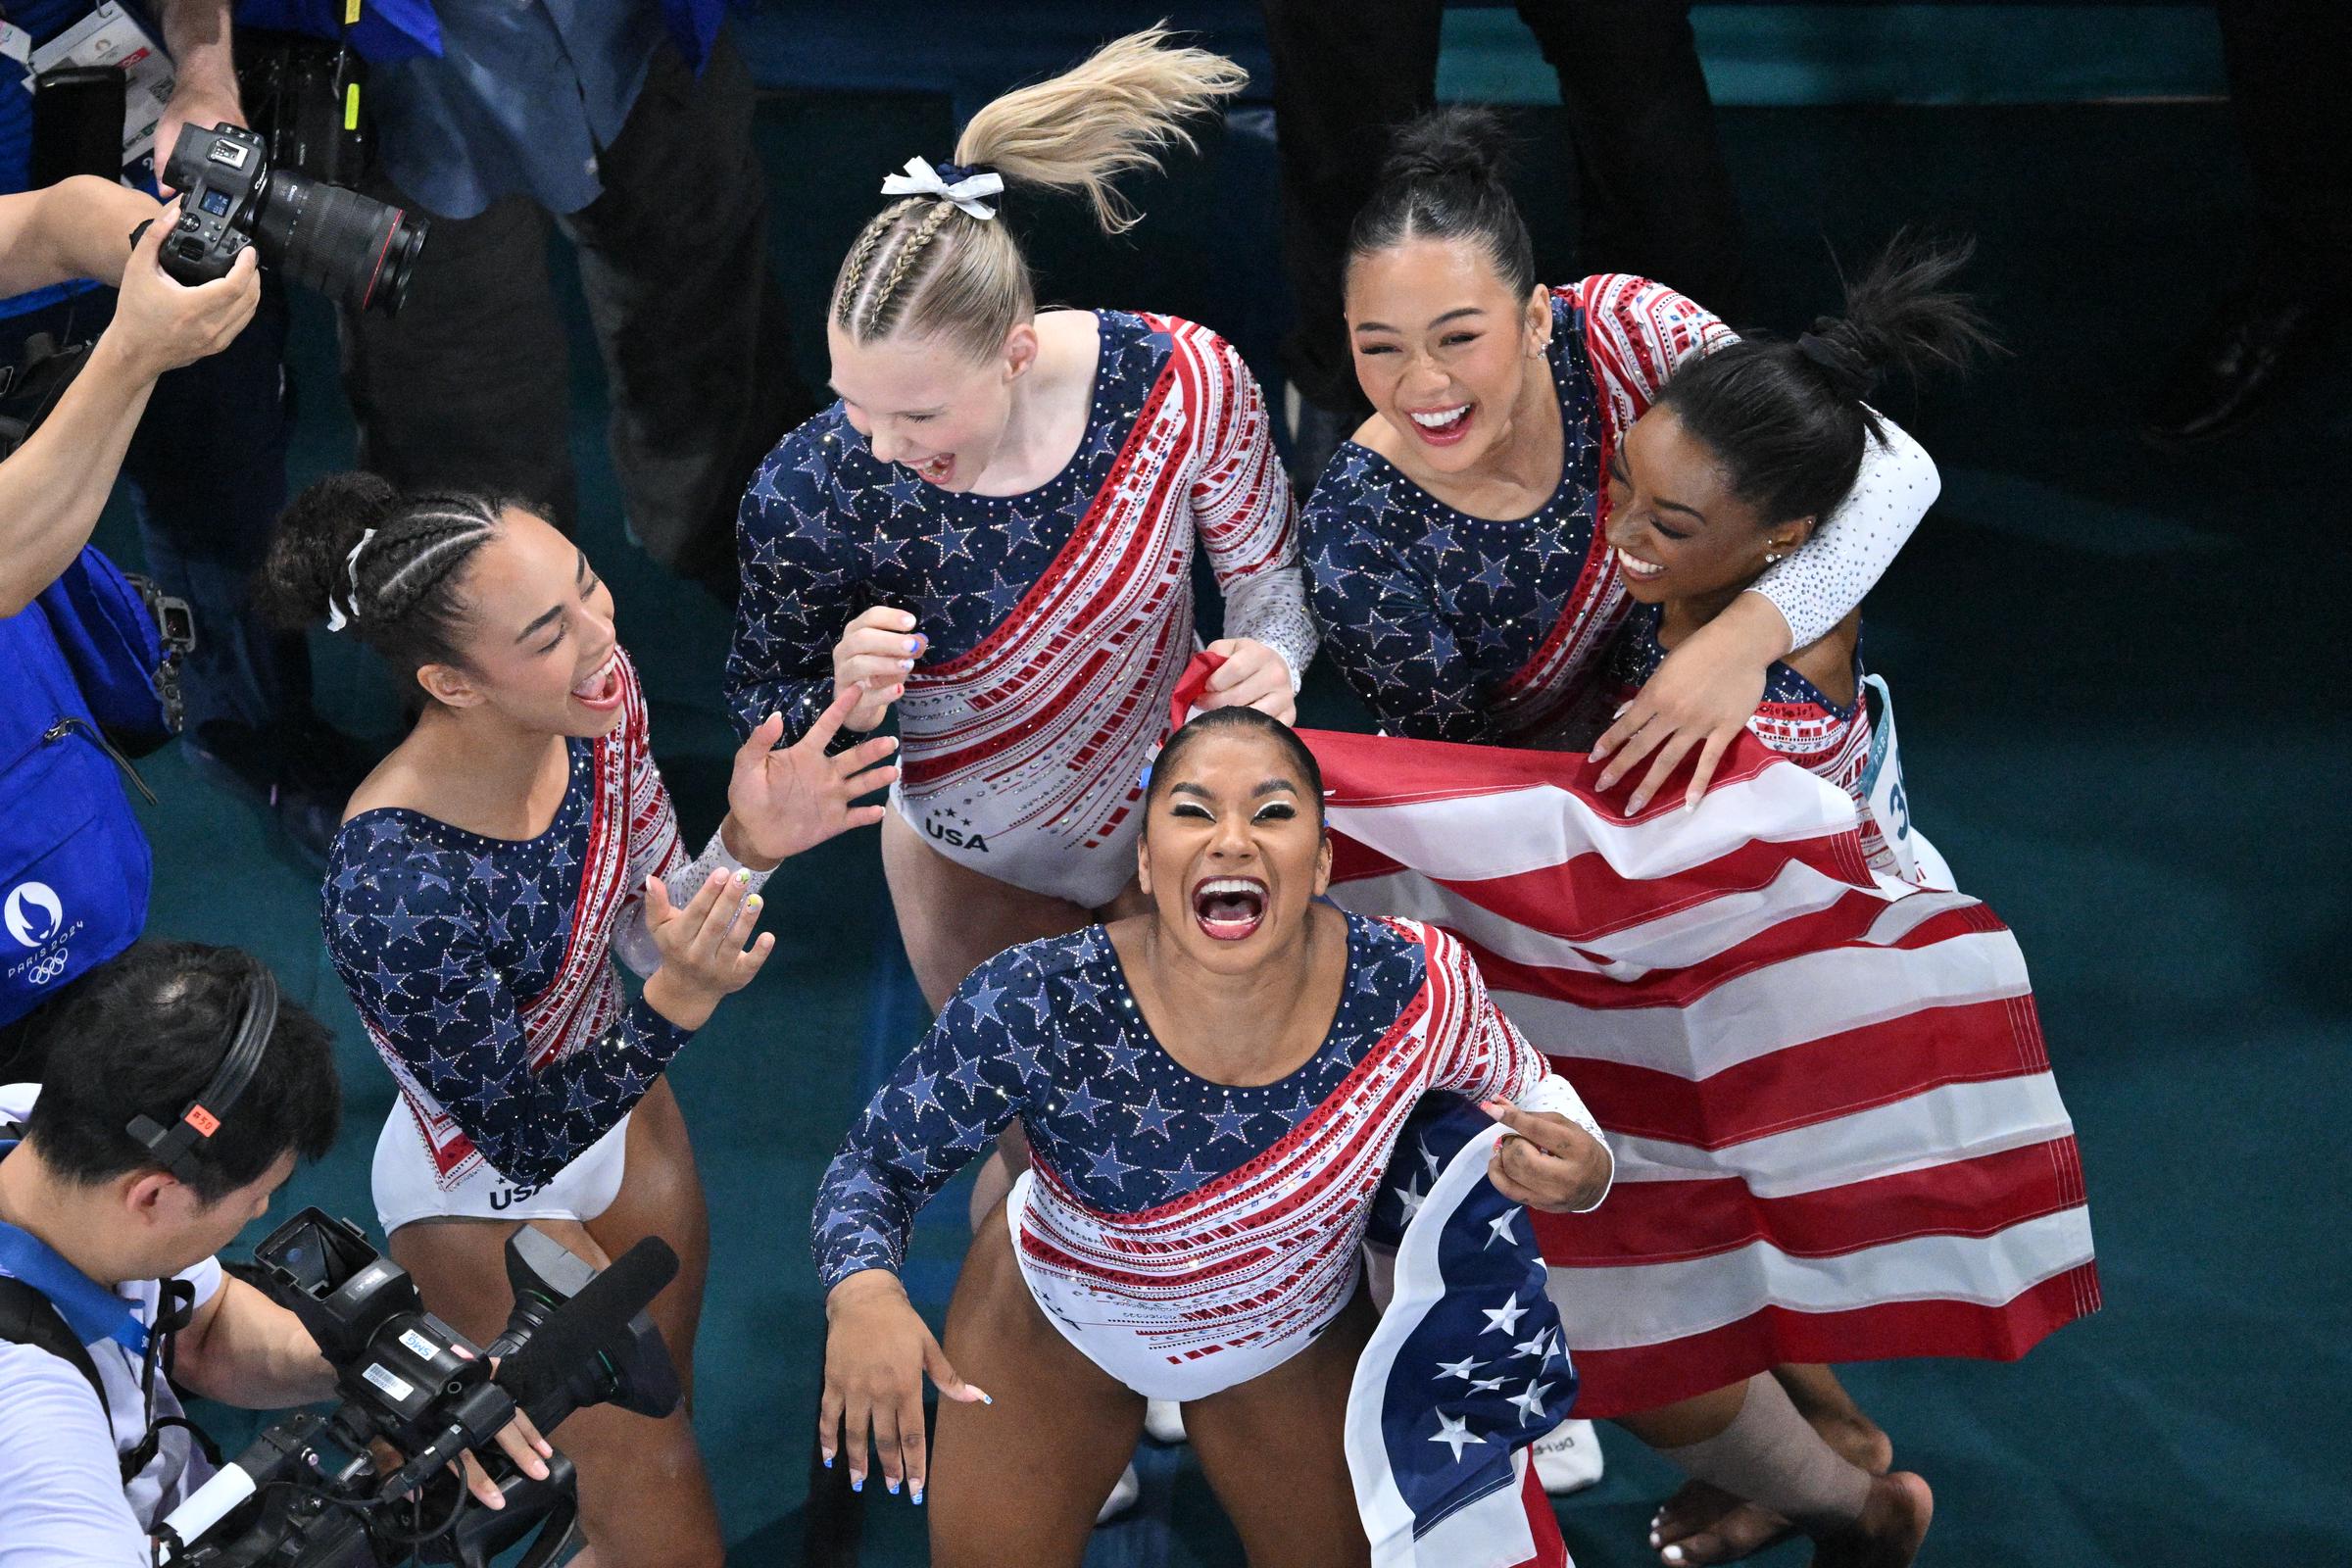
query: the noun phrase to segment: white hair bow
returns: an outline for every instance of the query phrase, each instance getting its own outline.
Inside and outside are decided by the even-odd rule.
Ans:
[[[951,202],[968,216],[981,220],[993,220],[997,211],[980,198],[1001,194],[1004,187],[1002,175],[992,171],[967,173],[951,184],[938,169],[919,157],[907,160],[904,172],[887,176],[880,187],[883,194],[898,196],[924,196]]]
[[[338,632],[345,628],[356,612],[359,589],[357,568],[360,556],[377,530],[368,527],[346,557],[346,573],[349,586],[349,601],[352,607],[351,613],[347,615],[330,591],[327,604],[327,631]]]

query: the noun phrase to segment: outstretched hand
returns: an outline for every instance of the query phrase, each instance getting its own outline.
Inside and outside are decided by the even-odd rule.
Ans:
[[[756,728],[736,754],[728,794],[729,818],[722,826],[730,852],[747,864],[762,870],[845,831],[879,823],[886,809],[880,805],[854,806],[857,799],[887,787],[898,778],[898,768],[885,762],[899,745],[894,736],[877,736],[834,757],[825,751],[862,698],[859,688],[845,687],[799,742],[779,749],[783,717],[773,712]]]
[[[906,1483],[912,1502],[920,1504],[927,1478],[927,1452],[921,1384],[926,1373],[946,1399],[993,1404],[993,1397],[957,1374],[895,1275],[881,1269],[866,1269],[841,1280],[828,1295],[824,1384],[817,1432],[820,1452],[828,1469],[845,1452],[853,1491],[861,1491],[867,1470],[869,1442],[893,1495]]]

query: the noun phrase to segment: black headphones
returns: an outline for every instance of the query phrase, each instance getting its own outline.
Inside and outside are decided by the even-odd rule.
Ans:
[[[245,988],[241,1017],[224,1057],[209,1081],[168,1129],[142,1112],[127,1123],[127,1134],[149,1152],[157,1163],[184,1182],[195,1179],[190,1156],[203,1151],[253,1078],[275,1025],[278,1011],[278,987],[270,970],[257,959]]]

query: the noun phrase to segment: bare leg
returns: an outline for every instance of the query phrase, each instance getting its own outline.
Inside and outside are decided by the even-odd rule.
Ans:
[[[1016,944],[1078,930],[1096,918],[1090,910],[1068,901],[1033,893],[977,872],[938,853],[894,810],[880,824],[881,851],[886,877],[906,954],[926,1002],[935,1011],[944,1006],[961,981],[980,963]]]
[[[1933,1497],[1924,1480],[1911,1474],[1873,1476],[1837,1453],[1801,1416],[1774,1378],[1760,1377],[1659,1409],[1619,1418],[1621,1424],[1700,1480],[1736,1496],[1748,1497],[1800,1525],[1821,1544],[1817,1563],[1894,1568],[1911,1563],[1933,1515]],[[1668,1542],[1659,1552],[1670,1568],[1687,1568],[1686,1545]]]
[[[1786,1537],[1794,1528],[1782,1515],[1694,1479],[1670,1497],[1650,1522],[1652,1546],[1681,1545],[1683,1568],[1726,1562],[1752,1554]],[[1816,1364],[1788,1364],[1774,1369],[1774,1375],[1798,1410],[1825,1442],[1844,1459],[1874,1476],[1887,1474],[1892,1460],[1891,1441],[1854,1402],[1830,1368]]]
[[[725,1544],[685,1408],[658,1421],[601,1405],[574,1414],[552,1439],[577,1467],[583,1532],[599,1568],[719,1568]],[[707,1212],[674,1098],[661,1081],[641,1103],[631,1122],[623,1186],[612,1206],[588,1227],[565,1221],[536,1221],[537,1227],[599,1269],[644,1235],[661,1235],[680,1255],[679,1275],[650,1308],[691,1396],[693,1339],[708,1263]],[[512,1221],[451,1218],[420,1221],[401,1227],[387,1241],[391,1256],[414,1277],[425,1306],[478,1343],[496,1336],[514,1307],[503,1261],[504,1243],[516,1227]]]
[[[1086,1359],[1042,1314],[1021,1278],[1001,1205],[980,1227],[965,1259],[948,1315],[942,1348],[959,1373],[995,1396],[993,1406],[940,1400],[929,1467],[932,1563],[938,1568],[1078,1568],[1098,1510],[1116,1481],[1141,1433],[1145,1401]]]
[[[1345,1416],[1352,1376],[1375,1318],[1368,1296],[1360,1287],[1354,1298],[1326,1332],[1289,1361],[1255,1379],[1184,1406],[1186,1430],[1212,1488],[1233,1520],[1252,1568],[1358,1568],[1370,1558],[1344,1451]]]

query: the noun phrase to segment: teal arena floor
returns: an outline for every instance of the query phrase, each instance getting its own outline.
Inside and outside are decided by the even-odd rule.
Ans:
[[[1969,384],[1891,405],[1941,462],[1945,496],[1868,607],[1872,661],[1900,694],[1917,813],[1969,887],[2015,927],[2034,969],[2052,1054],[2079,1126],[2109,1304],[2015,1365],[1913,1363],[1852,1369],[1850,1384],[1938,1496],[1926,1565],[2352,1563],[2341,1412],[2352,1390],[2352,1294],[2338,1141],[2352,1094],[2343,770],[2352,756],[2344,699],[2352,378],[2338,366],[2308,375],[2266,422],[2228,444],[2173,455],[2136,444],[2131,411],[2145,380],[2236,265],[2247,238],[2243,176],[2218,106],[2040,108],[1727,110],[1723,126],[1746,212],[1760,323],[1792,331],[1835,303],[1831,246],[1850,264],[1904,221],[1933,221],[1982,236],[1974,280],[2016,353]],[[926,1021],[900,954],[870,834],[795,860],[769,890],[778,956],[696,1041],[671,1073],[697,1140],[715,1226],[696,1419],[739,1566],[799,1562],[822,1322],[806,1229],[816,1177],[865,1089]],[[201,783],[169,749],[144,766],[159,795],[154,931],[250,947],[338,1030],[351,1109],[339,1148],[281,1198],[371,1220],[367,1164],[391,1091],[323,957],[315,884],[252,808]],[[1264,113],[1247,112],[1171,175],[1137,187],[1152,220],[1125,241],[1097,241],[1064,210],[1033,224],[1046,299],[1178,311],[1226,329],[1267,377],[1284,314]],[[615,587],[623,632],[655,696],[657,749],[696,842],[717,816],[731,741],[715,697],[727,628],[701,593],[663,578],[624,537],[603,443],[603,388],[573,291],[575,449],[585,481],[584,543]],[[950,145],[944,99],[773,96],[760,122],[807,375],[821,382],[821,293],[882,172]],[[1238,1563],[1235,1542],[1183,1449],[1149,1450],[1145,1506],[1097,1538],[1090,1565],[1193,1568]],[[1561,1510],[1577,1560],[1592,1568],[1653,1562],[1639,1538],[1671,1474],[1635,1443],[1608,1432],[1609,1477]],[[326,315],[306,300],[297,324],[298,480],[346,463],[351,447]],[[1554,120],[1532,110],[1522,191],[1550,276],[1568,276],[1572,230]],[[322,638],[320,706],[347,725],[389,741],[396,710],[380,671]],[[925,1224],[908,1283],[927,1309],[944,1306],[961,1242],[953,1199]],[[863,1562],[922,1562],[920,1515],[870,1488]],[[1325,672],[1309,685],[1309,718],[1346,727],[1359,715]],[[136,543],[117,515],[101,538],[130,560]],[[1804,1555],[1788,1544],[1756,1560],[1785,1568]]]

